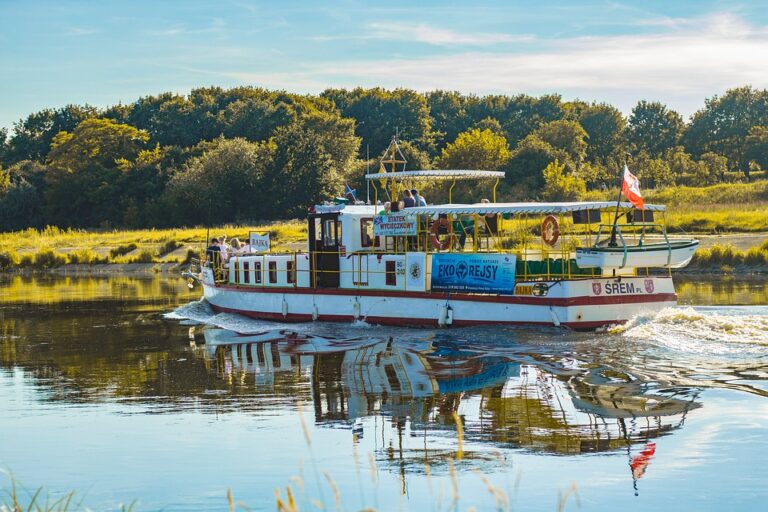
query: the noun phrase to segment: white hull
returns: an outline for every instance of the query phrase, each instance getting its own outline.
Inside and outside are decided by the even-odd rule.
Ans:
[[[608,250],[604,248],[592,249],[576,249],[576,260],[579,267],[584,268],[601,268],[606,269],[633,268],[682,268],[690,262],[698,246],[698,242],[680,246],[671,245],[667,248],[656,248],[652,250],[645,250],[641,248],[631,247],[626,250],[622,247],[618,247],[613,250]]]
[[[533,296],[532,289],[533,283],[517,283],[514,295],[449,294],[429,292],[341,289],[317,289],[294,287],[272,288],[214,284],[204,281],[204,296],[216,311],[237,313],[256,318],[281,321],[319,321],[348,322],[359,320],[377,324],[421,326],[504,324],[560,325],[576,329],[592,329],[607,325],[623,323],[638,314],[656,311],[677,304],[671,277],[625,277],[621,278],[595,278],[543,283],[551,287],[546,296]]]

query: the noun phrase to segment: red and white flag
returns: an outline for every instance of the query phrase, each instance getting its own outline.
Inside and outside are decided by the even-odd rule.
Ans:
[[[638,178],[630,172],[626,164],[625,165],[621,190],[624,196],[637,208],[644,209],[644,201],[640,191]]]

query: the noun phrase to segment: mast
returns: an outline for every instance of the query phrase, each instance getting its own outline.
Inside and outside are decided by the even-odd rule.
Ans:
[[[397,184],[394,174],[397,170],[397,164],[403,164],[404,169],[407,162],[399,147],[397,135],[393,135],[392,139],[388,147],[384,152],[384,156],[380,161],[380,165],[384,168],[386,174],[386,166],[383,164],[390,164],[392,175],[389,179],[390,183],[389,191],[390,193],[390,200],[395,201],[397,197]]]

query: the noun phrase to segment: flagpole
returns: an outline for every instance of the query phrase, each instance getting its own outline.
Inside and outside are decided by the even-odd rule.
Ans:
[[[612,227],[610,240],[608,245],[611,247],[616,247],[617,245],[616,237],[617,233],[617,225],[622,192],[623,182],[624,170],[622,170],[617,201],[616,206],[614,219]],[[627,167],[627,163],[625,158],[625,170]]]

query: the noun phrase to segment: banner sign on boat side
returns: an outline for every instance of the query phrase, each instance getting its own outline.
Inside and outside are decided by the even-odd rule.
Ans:
[[[400,213],[390,213],[392,214],[378,215],[374,217],[374,236],[415,236],[417,233],[416,221],[415,217],[410,217]]]
[[[488,254],[433,254],[432,262],[431,287],[433,291],[458,292],[473,292],[507,294],[514,294],[516,256],[512,255]]]
[[[249,241],[251,249],[251,252],[268,252],[270,249],[270,237],[269,233],[262,234],[251,232],[249,235]]]

